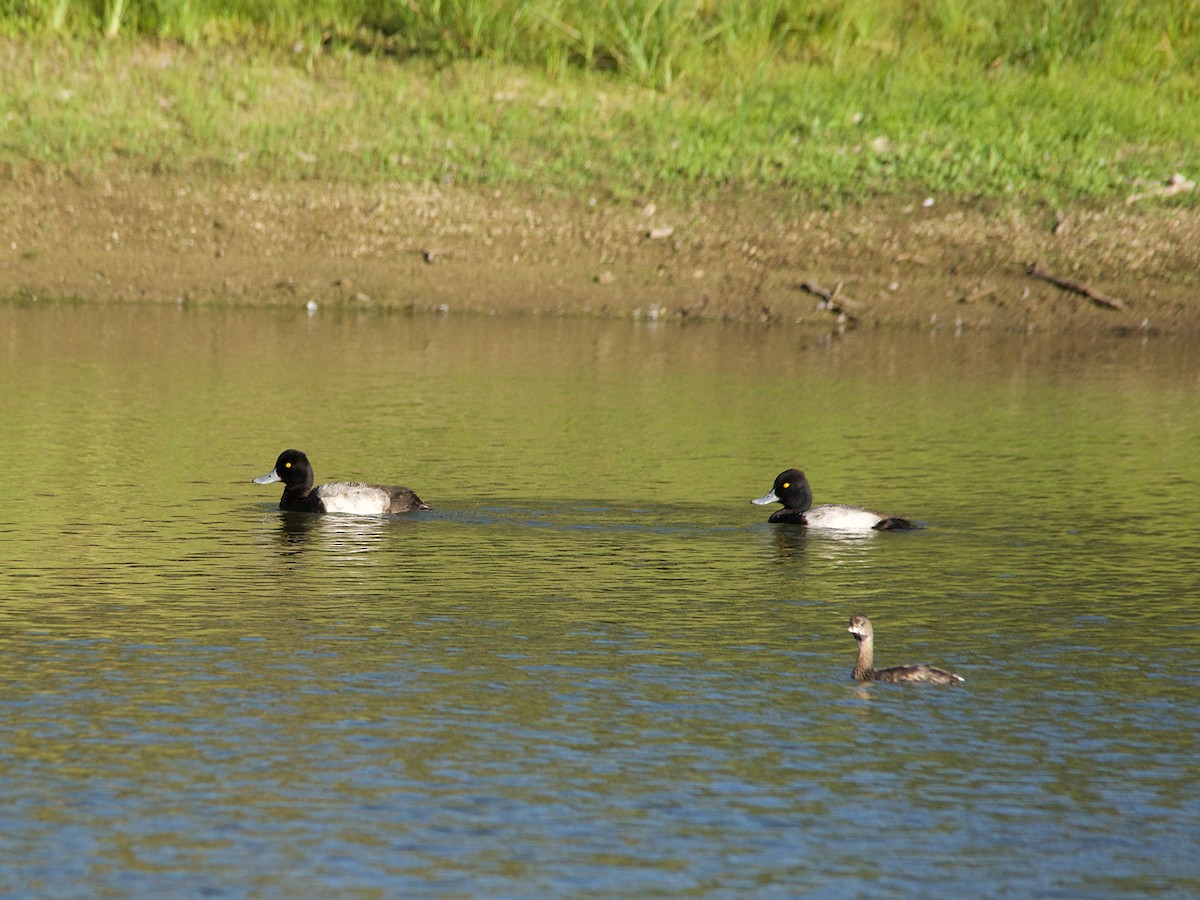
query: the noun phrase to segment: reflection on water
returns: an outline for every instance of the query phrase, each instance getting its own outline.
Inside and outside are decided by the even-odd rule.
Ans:
[[[315,539],[319,544],[323,552],[331,554],[341,562],[353,562],[354,558],[378,548],[388,529],[406,528],[406,522],[397,517],[349,516],[322,516],[293,512],[280,512],[276,517],[278,524],[277,534],[278,552],[283,555],[296,552]]]
[[[620,323],[49,307],[0,307],[3,454],[0,754],[2,890],[15,896],[247,894],[299,896],[728,893],[1109,895],[1194,892],[1200,800],[1194,765],[1200,629],[1192,522],[1200,472],[1197,348],[1170,342],[937,334],[852,333],[839,340],[787,329],[646,327]],[[307,450],[319,479],[408,483],[436,508],[417,517],[319,517],[278,512],[278,496],[249,483],[287,445]],[[845,535],[771,526],[747,499],[787,465],[805,468],[818,500],[887,509],[922,522],[920,531]],[[927,660],[963,673],[968,683],[948,690],[850,682],[856,647],[844,628],[853,612],[873,617],[881,665]]]

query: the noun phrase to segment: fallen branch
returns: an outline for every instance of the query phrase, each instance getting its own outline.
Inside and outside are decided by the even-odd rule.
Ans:
[[[842,283],[838,282],[831,291],[814,282],[806,281],[800,284],[799,288],[807,293],[820,297],[822,301],[820,308],[844,317],[848,320],[854,322],[858,320],[854,310],[866,309],[865,304],[840,296]]]
[[[1125,310],[1125,303],[1119,299],[1106,296],[1094,290],[1085,284],[1057,276],[1043,269],[1039,262],[1035,261],[1027,270],[1027,274],[1031,277],[1046,281],[1064,290],[1082,295],[1098,305],[1115,310]]]

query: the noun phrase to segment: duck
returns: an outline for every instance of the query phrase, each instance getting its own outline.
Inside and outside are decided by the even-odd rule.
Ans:
[[[768,523],[801,525],[811,528],[850,530],[896,530],[917,528],[916,523],[906,518],[872,511],[860,507],[836,504],[825,504],[814,506],[811,487],[803,471],[793,467],[777,475],[770,493],[750,501],[758,506],[777,502],[783,504],[783,509],[775,511],[768,519]]]
[[[313,487],[314,477],[313,469],[305,453],[289,448],[279,455],[273,469],[268,473],[252,480],[257,484],[284,483],[284,489],[279,505],[280,510],[301,512],[376,515],[414,512],[430,509],[410,488],[399,486],[387,486],[353,482],[339,482]]]
[[[848,630],[858,643],[857,661],[852,673],[854,680],[858,682],[880,681],[892,683],[907,682],[937,684],[954,684],[966,681],[962,676],[938,667],[921,664],[912,664],[880,669],[873,668],[873,626],[869,618],[863,615],[854,615],[850,620]]]

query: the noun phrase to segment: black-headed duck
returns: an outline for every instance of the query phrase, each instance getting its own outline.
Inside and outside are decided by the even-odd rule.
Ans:
[[[283,481],[284,489],[279,506],[280,510],[322,513],[342,513],[364,515],[378,515],[411,512],[430,508],[410,488],[399,486],[387,486],[350,482],[339,482],[313,487],[314,477],[312,466],[303,452],[289,448],[280,454],[272,471],[252,480],[260,485]]]
[[[783,504],[783,509],[774,512],[767,521],[777,524],[795,524],[813,528],[849,530],[893,530],[918,528],[917,524],[906,518],[880,513],[854,506],[834,504],[813,505],[812,490],[803,471],[793,468],[779,474],[768,494],[750,501],[758,506],[777,502]]]

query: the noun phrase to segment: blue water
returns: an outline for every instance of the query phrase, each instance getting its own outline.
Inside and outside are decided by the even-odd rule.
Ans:
[[[1194,524],[1200,466],[1197,349],[1169,342],[855,332],[836,340],[786,329],[652,327],[621,323],[331,316],[86,307],[0,308],[3,437],[0,592],[0,892],[7,896],[525,896],[700,895],[1193,896],[1200,888],[1198,556]],[[287,445],[307,450],[321,480],[363,478],[411,485],[435,510],[388,520],[283,515],[275,509],[278,488],[250,485]],[[918,519],[921,531],[834,537],[769,526],[750,500],[791,464],[805,468],[819,500],[860,503]],[[881,665],[920,661],[950,667],[968,679],[956,688],[853,684],[849,616],[872,616]]]

